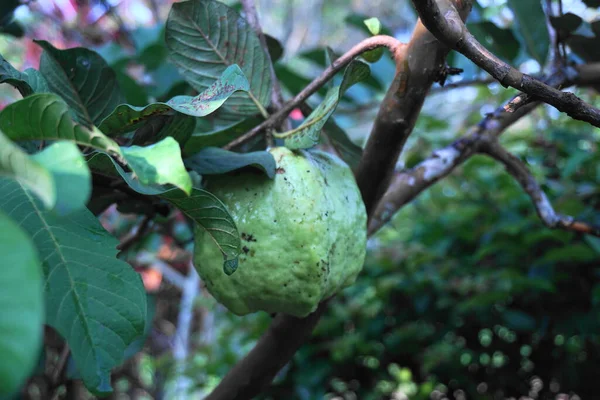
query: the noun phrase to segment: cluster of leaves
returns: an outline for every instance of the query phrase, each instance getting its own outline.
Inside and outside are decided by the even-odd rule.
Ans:
[[[116,242],[95,217],[115,202],[121,210],[145,210],[151,218],[163,204],[179,210],[195,225],[206,230],[223,251],[225,273],[235,273],[241,243],[234,221],[220,200],[202,188],[202,175],[222,174],[238,168],[257,167],[272,179],[276,167],[272,156],[266,151],[235,153],[217,148],[260,122],[259,116],[267,117],[272,87],[271,66],[256,34],[236,10],[214,0],[196,0],[173,5],[164,29],[137,31],[138,54],[130,56],[109,44],[96,51],[80,47],[61,50],[44,40],[35,41],[43,50],[39,69],[18,70],[0,56],[0,82],[14,86],[23,97],[0,112],[0,222],[3,226],[3,264],[25,267],[13,269],[14,277],[2,281],[4,320],[10,327],[0,341],[12,353],[0,363],[3,395],[16,391],[39,358],[43,322],[55,329],[66,341],[71,352],[71,376],[80,377],[91,392],[101,394],[111,392],[110,371],[139,350],[149,326],[146,295],[139,275],[116,254]],[[340,85],[331,87],[320,104],[299,128],[279,134],[290,148],[308,148],[318,143],[322,127],[328,122],[345,153],[356,160],[361,151],[329,117],[349,87],[369,76],[369,65],[356,59],[349,66]],[[130,77],[127,69],[134,62],[143,66],[159,85],[144,87]],[[281,45],[269,38],[274,58]]]
[[[115,250],[117,242],[98,221],[97,215],[115,202],[121,211],[147,212],[152,219],[165,204],[169,213],[176,208],[194,223],[210,232],[223,251],[225,271],[234,273],[240,244],[235,224],[220,201],[202,188],[202,177],[253,165],[273,177],[275,164],[268,152],[231,153],[219,148],[258,124],[269,113],[272,85],[269,61],[254,32],[235,9],[213,0],[194,0],[174,5],[165,27],[143,28],[133,32],[137,53],[129,55],[113,43],[94,51],[83,48],[60,50],[45,41],[36,42],[43,50],[39,70],[18,71],[1,58],[0,82],[14,86],[24,98],[0,111],[0,246],[5,267],[5,278],[0,283],[1,327],[0,395],[15,392],[40,358],[43,323],[53,327],[72,349],[68,374],[81,378],[89,390],[100,395],[111,391],[110,370],[141,349],[150,326],[152,302],[148,300],[140,277]],[[597,314],[600,297],[597,262],[600,244],[592,239],[543,229],[525,195],[500,168],[478,157],[466,165],[460,174],[433,189],[404,211],[373,241],[369,261],[357,284],[337,299],[317,330],[314,341],[303,349],[265,397],[321,398],[326,393],[377,399],[401,390],[415,398],[428,398],[433,390],[463,390],[483,397],[507,388],[527,394],[529,380],[535,376],[592,397],[593,379],[587,377],[598,358]],[[350,165],[356,165],[362,151],[339,126],[357,123],[354,117],[331,118],[336,109],[359,107],[381,97],[395,65],[377,49],[363,55],[365,61],[376,62],[372,77],[367,63],[356,59],[309,103],[312,113],[292,130],[274,134],[278,143],[293,148],[308,148],[325,139]],[[515,140],[514,148],[534,148],[527,156],[541,175],[557,178],[547,183],[563,211],[588,218],[597,201],[594,138],[576,124],[534,141],[529,130]],[[499,9],[476,6],[468,28],[496,54],[515,65],[531,59],[543,65],[548,57],[549,42],[541,5],[508,0],[515,22],[506,27],[493,18]],[[198,383],[209,389],[250,346],[268,321],[262,314],[240,320],[220,311],[213,302],[204,306],[220,313],[218,345],[199,349],[187,373],[208,378]],[[420,119],[405,162],[409,167],[451,137],[439,103]],[[570,13],[551,21],[579,58],[595,62],[597,25]],[[276,40],[266,36],[275,72],[288,94],[296,94],[310,81],[289,64],[278,63],[283,50]],[[337,57],[329,48],[303,52],[296,58],[324,69]],[[390,32],[376,20],[351,14],[346,22],[370,35]],[[132,64],[144,68],[150,85],[132,79],[129,73]],[[476,101],[500,101],[488,89],[483,89]],[[242,147],[245,152],[265,147],[259,138]],[[464,59],[451,54],[450,64],[465,67]],[[17,6],[10,0],[1,15]],[[470,67],[464,77],[472,77],[478,72]],[[586,0],[587,6],[598,6],[597,0]],[[543,362],[549,353],[557,363]],[[476,123],[477,112],[467,119]]]

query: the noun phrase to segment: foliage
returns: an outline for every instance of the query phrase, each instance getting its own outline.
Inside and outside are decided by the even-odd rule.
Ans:
[[[265,47],[239,7],[212,0],[192,0],[171,5],[168,16],[153,26],[119,31],[118,41],[105,34],[99,47],[89,26],[78,26],[81,43],[25,39],[40,56],[39,68],[17,68],[8,50],[0,56],[0,88],[13,87],[11,104],[2,104],[0,115],[0,246],[2,255],[0,350],[0,396],[24,394],[41,376],[49,376],[48,397],[60,397],[68,380],[79,379],[96,397],[124,391],[123,380],[157,394],[183,385],[191,397],[209,392],[254,343],[270,321],[269,314],[234,317],[206,293],[191,299],[197,318],[190,354],[176,355],[181,320],[172,310],[179,300],[161,276],[186,293],[194,242],[193,231],[204,231],[218,246],[226,274],[235,274],[243,247],[238,228],[224,202],[208,190],[204,181],[245,169],[275,177],[276,165],[263,133],[230,150],[220,148],[250,131],[276,111],[271,99],[276,77],[287,98],[296,95],[338,57],[328,46],[293,53],[268,34]],[[366,265],[355,284],[331,301],[310,342],[305,344],[260,398],[326,398],[395,399],[532,397],[551,398],[561,391],[593,399],[597,392],[595,374],[600,356],[600,238],[548,229],[542,225],[525,193],[500,165],[478,155],[401,210],[388,225],[369,240]],[[363,144],[396,68],[391,56],[380,48],[363,53],[291,113],[291,127],[270,125],[268,133],[276,145],[297,149],[320,147],[337,154],[354,169],[359,164]],[[557,208],[565,213],[600,225],[597,156],[598,131],[542,107],[502,137],[504,145],[528,163]],[[554,49],[548,24],[568,47],[569,63],[600,61],[599,40],[598,0],[583,0],[584,7],[547,18],[541,2],[476,2],[467,26],[477,39],[501,59],[535,74],[548,65]],[[514,94],[494,84],[432,94],[427,101],[397,166],[410,169],[456,138],[464,126],[470,125]],[[399,26],[389,27],[385,18],[346,11],[344,31],[363,35],[398,34]],[[17,36],[29,31],[11,17],[19,3],[11,0],[0,6],[0,32]],[[482,72],[460,54],[449,53],[448,64],[463,69],[462,80],[480,79]],[[588,102],[597,103],[596,92],[576,89]]]

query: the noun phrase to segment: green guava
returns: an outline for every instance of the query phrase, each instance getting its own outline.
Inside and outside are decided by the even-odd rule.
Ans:
[[[242,315],[262,310],[271,313],[281,312],[303,318],[315,310],[320,301],[333,295],[354,282],[363,265],[366,251],[366,210],[350,168],[336,156],[317,150],[293,152],[285,147],[277,147],[269,150],[276,162],[275,178],[271,179],[257,172],[243,171],[233,174],[215,176],[206,187],[225,204],[235,221],[241,237],[242,247],[237,271],[228,277],[223,271],[223,256],[210,236],[202,229],[196,229],[194,257],[195,265],[209,292],[222,304],[235,314]]]

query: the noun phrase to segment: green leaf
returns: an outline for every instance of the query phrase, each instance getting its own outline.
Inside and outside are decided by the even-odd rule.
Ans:
[[[143,333],[146,315],[146,295],[140,276],[127,264],[117,259],[115,247],[119,242],[107,232],[96,218],[87,210],[80,210],[62,218],[50,212],[42,211],[38,202],[18,182],[3,178],[0,182],[0,191],[3,195],[0,208],[6,212],[31,235],[42,259],[45,278],[46,323],[53,327],[66,339],[87,388],[98,395],[111,392],[110,371],[122,362],[125,349]]]
[[[0,112],[0,128],[11,140],[69,140],[81,145],[107,151],[115,155],[121,155],[117,143],[103,135],[97,128],[93,127],[89,129],[72,121],[68,106],[58,95],[47,93],[32,95],[9,105]]]
[[[225,125],[211,126],[213,128],[208,130],[203,130],[205,127],[201,124],[207,120],[198,120],[195,131],[186,143],[184,149],[185,155],[191,155],[203,148],[211,146],[218,147],[222,146],[259,124],[261,120],[255,117],[251,117],[241,121],[231,122]]]
[[[132,140],[132,145],[148,145],[164,139],[169,136],[172,137],[182,146],[189,140],[194,130],[196,123],[196,119],[192,117],[178,113],[174,115],[163,115],[154,117],[148,120],[145,125],[136,130]]]
[[[37,251],[28,235],[12,220],[4,213],[0,211],[0,264],[2,268],[2,278],[0,282],[0,355],[0,396],[10,395],[19,389],[36,365],[39,357],[43,334],[44,312],[41,265]],[[1,191],[4,203],[6,192]]]
[[[365,33],[367,36],[381,34],[386,35],[393,35],[390,29],[382,25],[380,21],[376,18],[370,18],[369,16],[362,14],[350,14],[345,17],[344,21],[350,25],[356,28]],[[374,33],[371,29],[376,23],[372,22],[373,19],[379,21],[379,29],[378,33]],[[372,21],[368,23],[367,21]],[[368,25],[372,25],[371,27]]]
[[[189,168],[202,175],[217,174],[221,174],[249,166],[257,168],[266,173],[269,178],[273,178],[275,175],[276,164],[272,154],[266,151],[261,151],[245,153],[237,153],[214,147],[208,147],[201,150],[193,156],[184,160],[185,165]]]
[[[382,26],[382,25],[379,19],[375,17],[370,18],[366,19],[363,22],[368,29],[369,31],[372,35],[376,35],[380,34]]]
[[[56,49],[48,42],[40,40],[35,42],[44,49],[40,61],[40,71],[46,79],[51,90],[61,96],[69,106],[76,121],[89,128],[93,125],[98,125],[118,105],[125,102],[117,82],[115,73],[102,58],[94,51],[81,47],[62,50]]]
[[[275,38],[267,34],[265,34],[266,43],[272,63],[274,63],[280,59],[284,55],[284,50],[282,44]]]
[[[186,170],[181,157],[181,152],[178,142],[171,137],[167,137],[156,144],[144,147],[136,146],[122,147],[122,152],[128,164],[141,184],[146,185],[160,185],[171,184],[181,189],[188,194],[192,191],[192,182],[190,177]]]
[[[194,221],[200,229],[204,229],[212,238],[222,253],[224,258],[224,270],[232,273],[237,263],[230,260],[236,260],[241,250],[241,242],[238,230],[234,221],[226,207],[219,199],[209,192],[200,189],[194,188],[191,195],[188,197],[182,192],[178,190],[171,190],[160,195],[160,197],[168,201],[182,211],[186,216]]]
[[[521,39],[531,57],[538,61],[540,65],[544,65],[547,58],[550,43],[548,33],[545,22],[545,15],[540,1],[533,1],[527,2],[520,0],[508,0],[507,3],[513,12],[517,26],[516,33]]]
[[[550,21],[552,26],[559,31],[562,37],[567,37],[571,33],[577,30],[582,23],[583,19],[577,15],[569,12],[563,15],[559,16],[550,16]]]
[[[98,151],[90,156],[88,160],[88,166],[94,171],[110,176],[116,176],[120,175],[127,184],[134,190],[139,193],[146,195],[157,195],[171,189],[171,187],[165,187],[158,185],[148,185],[142,184],[135,173],[124,170],[114,159],[104,152]]]
[[[330,141],[331,144],[339,154],[342,159],[353,169],[358,166],[360,159],[362,156],[362,148],[353,142],[346,133],[333,119],[329,119],[324,127],[325,132]]]
[[[48,170],[47,170],[37,162],[31,159],[29,155],[11,141],[0,131],[0,175],[16,179],[34,193],[41,199],[46,208],[53,208],[56,203],[57,196],[52,176]]]
[[[369,66],[365,63],[359,60],[355,60],[348,65],[345,71],[341,85],[330,89],[322,103],[314,110],[300,126],[290,131],[275,136],[285,138],[285,146],[291,149],[310,148],[319,142],[320,134],[321,130],[329,118],[334,112],[341,97],[352,85],[365,79],[369,76],[370,70]]]
[[[22,72],[17,70],[0,55],[0,83],[8,83],[17,89],[23,97],[25,97],[34,93],[49,92],[49,88],[45,79],[40,72],[34,69],[30,68]]]
[[[303,89],[313,80],[309,79],[299,74],[288,66],[283,64],[279,64],[275,66],[275,71],[277,76],[281,83],[290,93],[295,94],[299,93]],[[320,96],[325,96],[326,92],[325,88],[320,88],[317,92]]]
[[[176,112],[195,117],[203,117],[213,112],[223,105],[226,100],[239,91],[249,91],[249,84],[241,69],[236,65],[231,65],[223,71],[220,77],[198,96],[177,96],[165,103],[153,103],[145,107],[135,107],[125,104],[118,106],[99,126],[100,130],[112,137],[137,129],[150,118],[160,115],[172,114]]]
[[[91,175],[83,157],[77,146],[73,143],[67,142],[57,142],[31,157],[9,140],[0,131],[0,175],[11,177],[15,179],[32,191],[44,204],[47,209],[53,209],[60,214],[65,214],[84,207],[89,199],[91,192]]]
[[[52,176],[56,195],[56,205],[54,210],[62,215],[84,208],[91,195],[92,189],[92,183],[91,174],[87,166],[84,158],[76,144],[66,141],[62,141],[53,144],[42,151],[30,157],[49,171]]]
[[[236,11],[222,3],[212,0],[193,0],[173,4],[166,25],[166,43],[170,53],[170,58],[190,85],[200,92],[209,87],[230,65],[238,64],[250,82],[250,90],[246,93],[236,93],[225,103],[223,110],[234,115],[243,116],[256,114],[261,108],[266,108],[270,102],[271,84],[270,68],[267,57],[253,29]]]

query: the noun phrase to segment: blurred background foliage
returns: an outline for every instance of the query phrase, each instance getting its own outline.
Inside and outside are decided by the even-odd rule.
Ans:
[[[546,229],[539,220],[528,197],[500,165],[478,155],[402,209],[384,229],[370,239],[367,263],[356,284],[335,298],[312,337],[277,377],[273,386],[261,396],[265,399],[502,399],[509,398],[556,399],[597,399],[600,370],[600,238]],[[33,0],[24,5],[4,0],[0,53],[17,68],[38,67],[40,50],[30,39],[46,39],[59,48],[82,46],[96,48],[115,70],[130,104],[141,105],[191,91],[167,60],[162,27],[172,2],[163,0]],[[325,67],[325,45],[340,53],[370,34],[361,21],[377,16],[388,33],[407,41],[416,20],[409,1],[313,0],[257,0],[264,31],[279,41],[271,41],[274,56],[279,52],[276,70],[287,96],[297,93]],[[175,398],[171,392],[180,372],[173,369],[172,354],[180,293],[163,278],[156,265],[163,261],[183,271],[189,263],[192,236],[183,218],[177,215],[155,220],[142,241],[126,248],[121,255],[140,270],[152,301],[154,320],[144,347],[115,373],[117,398]],[[600,225],[598,130],[565,117],[549,107],[541,107],[509,129],[501,139],[508,149],[527,161],[558,210]],[[464,69],[463,75],[449,78],[445,88],[434,87],[398,167],[411,167],[459,136],[516,93],[486,82],[484,74],[462,57],[451,53],[448,64]],[[265,313],[239,318],[225,311],[205,292],[195,306],[191,356],[184,375],[194,389],[189,399],[210,391],[233,364],[250,349],[271,320]],[[547,60],[549,41],[541,3],[534,1],[479,0],[469,20],[469,28],[492,52],[528,73],[539,74]],[[373,78],[350,89],[334,117],[356,144],[363,145],[395,67],[387,54],[371,67]],[[564,16],[551,20],[569,46],[570,62],[597,61],[599,20],[598,1],[563,0]],[[111,209],[100,217],[105,226],[124,241],[141,219],[135,211]],[[196,127],[197,146],[222,145],[242,131],[208,123]],[[12,88],[1,85],[0,102],[3,107],[18,97]],[[586,101],[599,105],[596,91],[576,90]],[[135,257],[142,250],[156,255],[153,263],[139,263]],[[33,378],[26,392],[34,399],[39,391]],[[48,337],[48,357],[59,357]],[[463,87],[458,81],[484,81]],[[519,15],[525,3],[532,11]],[[318,94],[309,103],[319,104]]]

